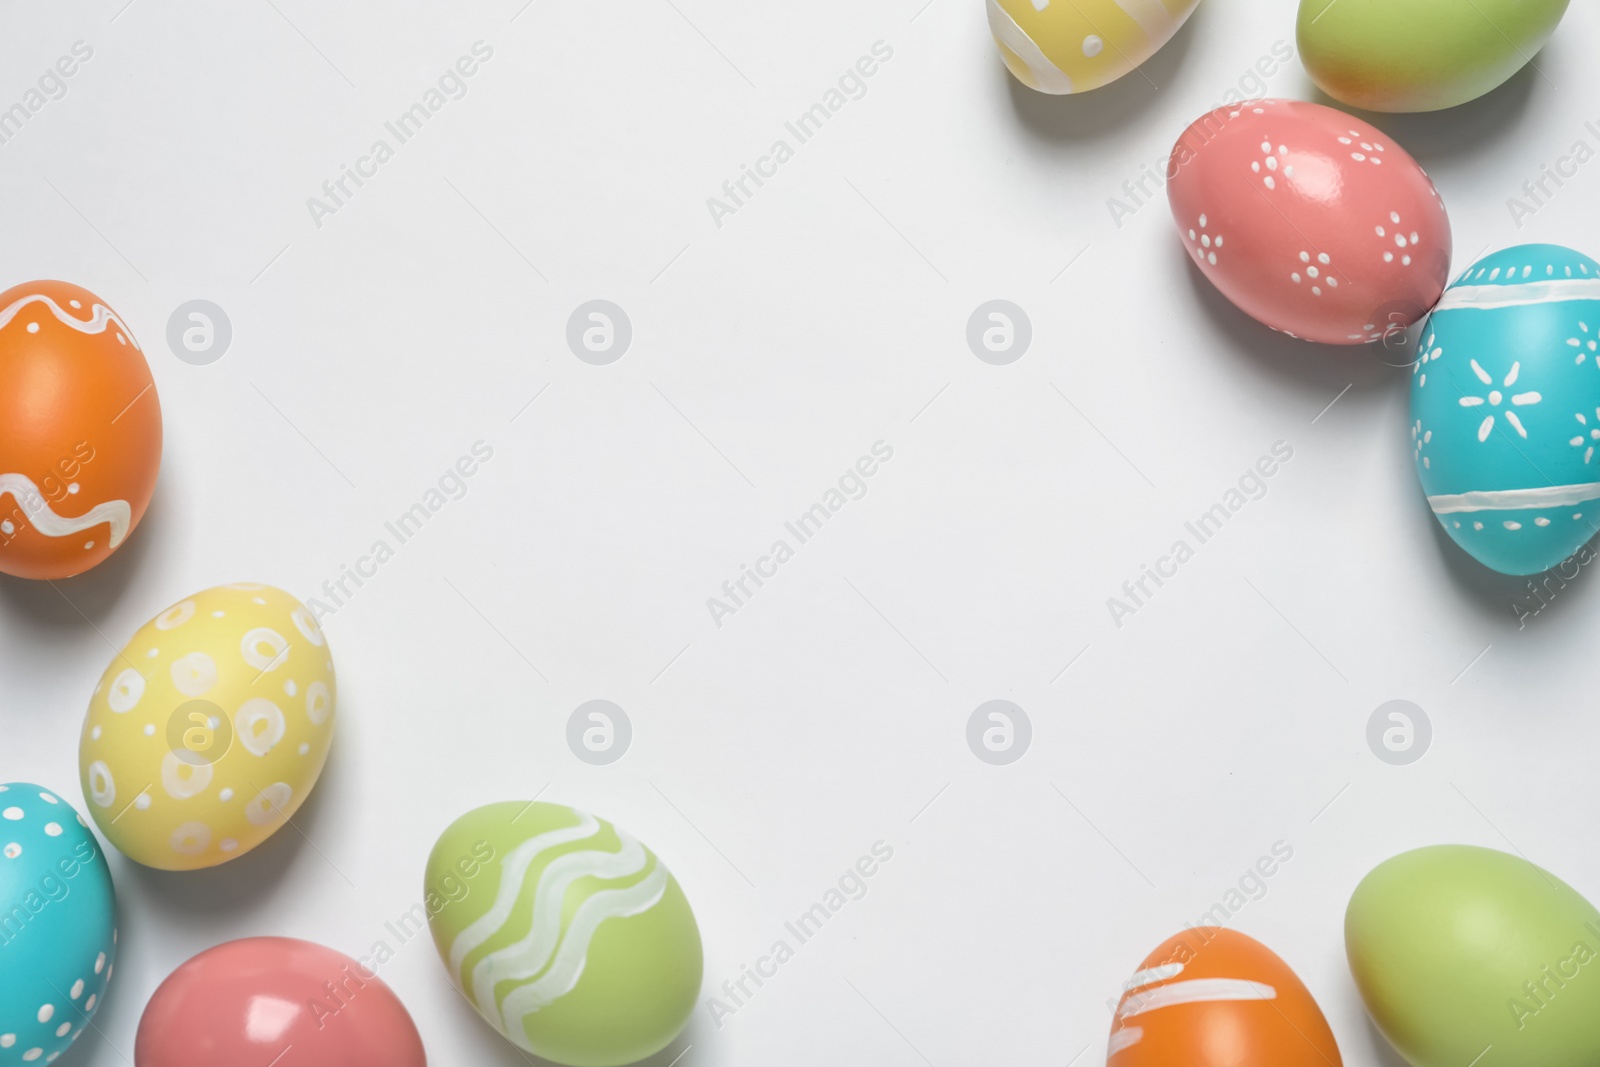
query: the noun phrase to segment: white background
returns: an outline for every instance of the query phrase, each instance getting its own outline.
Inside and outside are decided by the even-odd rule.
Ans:
[[[1274,336],[1228,307],[1190,266],[1161,197],[1117,228],[1105,202],[1295,30],[1288,0],[1212,0],[1142,73],[1082,98],[1037,97],[1004,73],[977,0],[628,0],[622,3],[113,0],[0,6],[0,106],[9,106],[79,39],[95,56],[0,154],[0,286],[55,276],[97,291],[132,325],[153,365],[167,441],[156,502],[128,545],[95,573],[53,586],[0,579],[0,780],[34,780],[76,799],[80,716],[114,646],[175,599],[225,581],[264,581],[311,598],[479,439],[495,452],[470,485],[326,624],[340,672],[340,729],[327,771],[291,830],[223,869],[183,875],[147,871],[113,853],[123,946],[111,995],[70,1067],[129,1063],[139,1014],[158,981],[194,952],[236,936],[292,934],[360,956],[420,897],[423,863],[439,831],[469,807],[538,794],[613,818],[659,852],[693,901],[706,945],[706,994],[753,961],[877,839],[896,850],[869,888],[719,1030],[703,1005],[658,1065],[770,1064],[1101,1063],[1112,995],[1150,949],[1207,911],[1278,840],[1295,856],[1231,923],[1284,955],[1321,1001],[1350,1064],[1394,1064],[1366,1022],[1343,959],[1342,907],[1366,870],[1398,850],[1454,840],[1518,851],[1599,895],[1587,755],[1600,742],[1591,677],[1598,590],[1586,573],[1519,629],[1525,583],[1488,574],[1444,539],[1414,483],[1406,421],[1407,368]],[[1505,202],[1600,120],[1600,9],[1580,0],[1533,72],[1454,114],[1378,120],[1431,171],[1453,216],[1458,271],[1482,248],[1548,239],[1600,255],[1599,162],[1518,231]],[[382,973],[413,1013],[436,1065],[524,1063],[456,994],[425,938],[405,946]],[[1280,439],[1295,458],[1146,608],[1117,629],[1105,603]],[[894,458],[740,613],[713,627],[705,602],[880,439]],[[880,39],[895,55],[848,106],[720,230],[704,203]],[[480,39],[495,57],[338,215],[315,225],[305,203]],[[1015,300],[1033,318],[1034,347],[1013,366],[986,366],[965,345],[966,317],[990,298]],[[633,348],[611,367],[582,364],[565,347],[567,316],[592,297],[617,301],[634,322]],[[1034,722],[1032,751],[1009,768],[983,765],[965,744],[967,716],[994,697],[1017,701]],[[210,367],[180,363],[163,340],[171,311],[193,297],[216,301],[233,319],[234,347]],[[582,765],[564,743],[567,716],[599,696],[631,714],[634,747],[611,767]],[[1391,768],[1367,750],[1367,718],[1395,697],[1424,707],[1436,737],[1421,763]],[[1297,59],[1270,79],[1271,95],[1315,98]]]

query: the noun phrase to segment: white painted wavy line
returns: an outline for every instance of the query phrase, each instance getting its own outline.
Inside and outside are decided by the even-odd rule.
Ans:
[[[1486,285],[1456,286],[1447,290],[1434,310],[1434,314],[1462,308],[1492,309],[1580,300],[1600,300],[1600,278],[1532,281],[1508,285]]]
[[[1155,987],[1126,998],[1117,1015],[1119,1020],[1170,1007],[1196,1003],[1207,1003],[1237,1001],[1260,1001],[1277,999],[1277,991],[1272,985],[1247,980],[1214,978],[1183,981]]]
[[[1070,77],[1050,60],[1021,26],[999,5],[998,0],[988,0],[987,7],[991,31],[996,38],[1026,64],[1041,91],[1058,95],[1070,94],[1074,91]]]
[[[452,944],[449,959],[449,969],[453,980],[461,978],[460,966],[470,953],[488,941],[502,927],[512,914],[521,891],[526,872],[540,854],[558,846],[593,836],[600,830],[599,821],[592,816],[581,813],[581,821],[575,826],[547,832],[529,839],[511,851],[502,863],[502,875],[495,899],[489,910],[464,929]]]
[[[556,1001],[577,986],[584,970],[590,945],[600,925],[608,919],[622,919],[647,912],[661,901],[668,883],[665,868],[658,862],[647,878],[628,888],[597,892],[581,905],[571,921],[555,959],[543,976],[509,994],[501,1006],[501,1017],[505,1023],[503,1032],[512,1035],[514,1041],[526,1048],[523,1021],[527,1016]]]
[[[128,534],[132,518],[130,505],[124,500],[110,500],[97,505],[80,517],[66,517],[56,514],[33,481],[21,473],[0,474],[0,500],[9,495],[15,499],[34,528],[46,537],[65,537],[91,529],[103,523],[110,526],[109,545],[116,548]]]
[[[1117,6],[1140,26],[1152,41],[1161,41],[1173,30],[1176,20],[1160,0],[1114,0]]]
[[[31,294],[20,298],[0,312],[0,330],[4,329],[23,308],[31,303],[44,303],[61,323],[84,334],[102,334],[109,323],[115,323],[137,351],[140,347],[133,333],[117,315],[104,305],[97,303],[93,305],[91,319],[87,322],[78,318],[59,306],[52,298],[43,294]]]
[[[1137,972],[1124,984],[1124,991],[1128,992],[1175,977],[1183,973],[1185,965],[1180,962],[1176,962]]]
[[[650,858],[639,841],[619,832],[622,848],[617,852],[590,850],[567,853],[552,860],[541,872],[535,894],[529,932],[518,941],[488,954],[474,966],[466,991],[471,999],[481,1007],[493,1005],[495,987],[501,982],[533,978],[548,965],[561,939],[565,897],[570,887],[580,879],[591,877],[610,880],[631,876],[643,871]]]
[[[1138,1027],[1127,1027],[1113,1032],[1108,1043],[1107,1059],[1123,1051],[1140,1043],[1145,1035],[1143,1029]]]
[[[1588,502],[1600,498],[1600,482],[1496,491],[1472,491],[1464,493],[1428,496],[1428,503],[1436,515],[1494,510],[1515,510],[1545,507],[1564,507]]]

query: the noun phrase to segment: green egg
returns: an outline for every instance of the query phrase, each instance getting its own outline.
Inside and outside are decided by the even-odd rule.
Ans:
[[[1330,96],[1350,106],[1379,112],[1427,112],[1458,106],[1492,91],[1517,73],[1547,43],[1568,7],[1569,0],[1300,0],[1298,38],[1303,63],[1317,85]]]
[[[650,850],[606,821],[554,803],[506,802],[475,809],[454,822],[439,838],[427,863],[425,898],[433,940],[454,984],[495,1028],[519,1048],[567,1067],[620,1067],[650,1056],[669,1045],[688,1021],[700,988],[703,967],[702,946],[695,917],[679,884]]]
[[[1587,1067],[1600,1063],[1600,912],[1575,890],[1527,860],[1489,849],[1448,844],[1409,851],[1383,862],[1360,882],[1349,904],[1345,924],[1346,950],[1354,979],[1370,1016],[1387,1039],[1415,1067]]]

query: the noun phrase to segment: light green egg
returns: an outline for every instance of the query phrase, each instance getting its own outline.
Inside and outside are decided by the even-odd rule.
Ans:
[[[1448,845],[1411,850],[1381,863],[1358,886],[1346,910],[1346,951],[1356,984],[1375,1025],[1408,1061],[1417,1067],[1587,1067],[1600,1063],[1600,912],[1573,888],[1523,858],[1479,847]]]
[[[1547,43],[1568,7],[1569,0],[1300,0],[1297,38],[1304,65],[1319,88],[1349,106],[1380,112],[1428,112],[1457,106],[1486,94],[1510,79]]]
[[[704,965],[697,921],[679,884],[652,851],[605,820],[553,803],[505,802],[474,809],[445,829],[429,857],[425,887],[431,933],[453,983],[491,1024],[519,1048],[568,1067],[620,1067],[648,1057],[670,1044],[686,1024],[699,992]]]

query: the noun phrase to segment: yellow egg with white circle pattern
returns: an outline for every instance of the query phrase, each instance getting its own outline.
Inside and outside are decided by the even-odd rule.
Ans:
[[[107,840],[140,864],[164,870],[193,870],[216,866],[251,851],[290,820],[319,778],[332,740],[336,694],[333,662],[325,637],[313,615],[291,595],[266,585],[237,584],[206,590],[169,607],[144,626],[113,659],[92,696],[80,741],[80,776],[89,811]]]
[[[1196,8],[1200,0],[987,0],[990,29],[1007,67],[1023,84],[1042,92],[1060,95],[1091,91],[1125,76],[1150,58],[1176,34]]]

